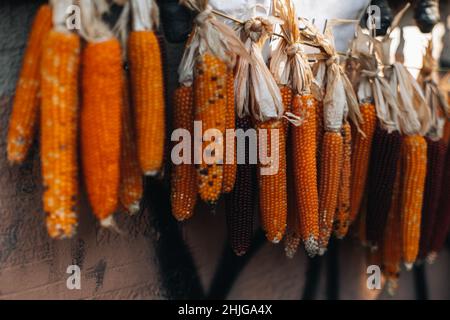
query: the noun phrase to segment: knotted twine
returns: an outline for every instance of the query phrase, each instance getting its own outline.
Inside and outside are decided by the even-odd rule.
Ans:
[[[352,45],[352,53],[358,60],[362,68],[360,82],[358,88],[358,98],[361,103],[369,100],[374,102],[378,119],[382,127],[390,133],[398,129],[398,116],[397,112],[398,108],[394,93],[388,82],[384,77],[383,70],[383,65],[376,52],[371,52],[370,48],[375,44],[372,42],[377,40],[362,32],[361,28],[357,28],[357,34]]]
[[[437,62],[432,53],[433,46],[432,45],[432,39],[430,41],[423,59],[423,66],[420,73],[418,81],[424,89],[425,97],[431,112],[431,124],[427,136],[434,141],[438,141],[443,137],[446,118],[449,119],[449,108],[447,102],[439,88],[437,83],[438,76],[436,72],[437,68]]]
[[[196,58],[208,52],[215,56],[227,64],[229,68],[233,68],[238,56],[248,61],[248,55],[246,50],[242,43],[233,30],[221,21],[217,19],[213,12],[212,7],[208,4],[208,0],[180,0],[181,4],[198,13],[194,20],[194,28],[185,50],[178,70],[179,76],[179,83],[186,86],[191,86],[194,79],[194,70]]]
[[[313,74],[307,57],[300,42],[300,33],[295,9],[291,1],[285,2],[278,0],[274,2],[274,9],[276,16],[284,22],[280,27],[283,36],[279,40],[272,54],[270,65],[270,70],[273,75],[276,82],[280,85],[287,85],[293,89],[295,94],[303,95],[311,93],[311,88],[313,81]],[[292,123],[297,126],[301,125],[303,118],[289,112],[285,112],[285,117]]]
[[[239,117],[250,115],[256,120],[262,122],[272,119],[279,119],[283,116],[284,108],[280,91],[276,82],[266,64],[262,55],[262,46],[268,37],[273,31],[273,18],[258,16],[250,19],[240,26],[239,30],[250,59],[238,59],[237,66],[235,87],[236,97],[236,110]]]
[[[359,131],[359,124],[362,120],[357,98],[351,83],[346,74],[344,69],[339,63],[339,56],[334,45],[334,38],[330,29],[326,29],[324,34],[321,34],[315,26],[305,19],[301,19],[302,23],[304,24],[305,28],[301,30],[301,37],[303,42],[318,48],[327,56],[327,60],[318,62],[318,68],[319,82],[324,81],[325,93],[323,98],[324,110],[324,123],[327,131],[340,132],[344,120],[348,115]],[[336,20],[337,24],[340,21]]]

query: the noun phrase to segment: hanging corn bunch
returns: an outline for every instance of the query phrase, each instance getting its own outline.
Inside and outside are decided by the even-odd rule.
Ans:
[[[432,53],[434,44],[430,41],[423,59],[423,65],[418,80],[425,92],[425,97],[431,112],[431,126],[426,138],[427,144],[427,172],[423,204],[419,254],[419,259],[424,259],[430,254],[430,245],[435,225],[441,223],[436,220],[442,186],[447,145],[443,138],[444,134],[444,128],[448,111],[448,106],[446,100],[441,93],[437,84],[438,80],[437,69],[437,62],[434,58]]]
[[[268,240],[274,243],[280,242],[285,234],[287,214],[286,151],[286,128],[282,116],[285,110],[283,103],[280,90],[266,65],[262,55],[261,48],[272,31],[273,25],[271,17],[254,17],[243,23],[240,33],[251,60],[241,58],[238,62],[236,74],[236,103],[237,113],[239,117],[250,115],[255,119],[258,135],[258,148],[260,156],[263,149],[274,160],[269,163],[263,163],[260,158],[258,176],[260,203],[260,211],[262,226]]]
[[[43,201],[44,210],[47,215],[47,229],[51,238],[66,238],[75,235],[77,223],[76,209],[78,196],[77,136],[78,132],[78,76],[80,56],[80,40],[77,35],[67,30],[64,23],[65,5],[70,5],[72,1],[52,2],[54,12],[53,21],[54,25],[52,31],[48,32],[42,45],[41,74],[41,121],[40,125],[41,141],[41,161],[44,190]]]
[[[130,214],[136,214],[140,209],[140,202],[143,195],[143,182],[137,151],[135,128],[133,120],[133,114],[130,103],[129,86],[127,75],[124,76],[125,81],[124,86],[122,116],[121,154],[120,155],[120,184],[119,197],[120,203],[123,209]]]
[[[291,110],[286,113],[287,118],[294,124],[291,134],[292,154],[290,154],[293,169],[296,210],[297,218],[291,220],[299,224],[291,228],[295,231],[289,238],[293,240],[300,236],[305,244],[305,249],[310,256],[316,255],[318,250],[319,223],[318,216],[318,201],[316,152],[317,144],[316,138],[317,120],[317,100],[310,94],[313,75],[308,61],[300,43],[300,34],[295,9],[291,1],[279,0],[274,3],[275,13],[283,22],[281,29],[283,35],[274,51],[270,67],[276,81],[281,85],[286,85],[293,88],[293,97]],[[288,254],[292,255],[293,247],[289,242]]]
[[[245,143],[245,161],[246,162],[237,164],[237,170],[235,186],[232,192],[226,196],[227,219],[228,237],[232,248],[236,255],[241,256],[247,252],[251,244],[251,240],[253,235],[254,215],[256,203],[256,165],[250,163],[250,141]],[[236,128],[245,131],[253,128],[252,122],[249,116],[242,118],[236,118]],[[244,151],[238,147],[238,152],[244,152]]]
[[[119,192],[120,172],[120,159],[122,124],[122,117],[124,81],[123,76],[121,47],[119,42],[100,18],[102,13],[93,1],[87,0],[81,0],[83,35],[88,42],[83,51],[82,85],[83,91],[83,102],[81,112],[81,137],[83,172],[88,197],[93,211],[103,226],[111,226],[113,222],[112,215],[117,208]]]
[[[214,137],[214,141],[202,141],[200,150],[194,150],[194,154],[200,155],[205,160],[197,164],[198,189],[201,199],[212,204],[216,203],[222,191],[229,192],[232,188],[235,167],[227,167],[226,181],[224,181],[224,136],[227,126],[233,126],[231,108],[233,104],[232,90],[230,77],[237,57],[243,54],[247,56],[245,49],[240,41],[231,29],[215,17],[207,0],[182,0],[181,3],[197,13],[194,30],[188,46],[185,51],[179,70],[181,84],[188,83],[193,84],[195,120],[201,122],[203,131],[213,130],[220,135]]]
[[[7,153],[9,162],[21,164],[24,160],[33,141],[38,121],[40,98],[40,75],[39,70],[44,40],[52,27],[52,10],[50,5],[44,4],[38,10],[33,22],[22,64],[22,68],[17,82],[13,108],[10,120],[7,142]]]
[[[130,70],[132,99],[135,111],[138,152],[139,160],[142,172],[146,175],[153,176],[159,173],[162,168],[164,150],[165,128],[165,112],[163,71],[161,57],[161,52],[158,40],[153,30],[159,21],[159,14],[157,6],[153,0],[130,0],[133,14],[133,28],[129,35],[128,42],[128,55]]]
[[[352,54],[356,57],[360,67],[361,78],[358,87],[358,97],[361,104],[361,111],[365,120],[361,126],[361,132],[355,132],[356,136],[354,148],[353,167],[351,206],[353,220],[361,208],[360,203],[364,190],[368,192],[366,220],[367,234],[367,240],[371,246],[375,247],[382,242],[388,211],[392,198],[392,191],[395,178],[396,165],[399,154],[401,140],[396,123],[396,108],[397,104],[388,82],[383,78],[381,62],[373,51],[374,47],[379,44],[377,40],[365,34],[358,28],[356,37],[353,42],[352,49]],[[367,153],[361,154],[367,148]]]
[[[341,132],[344,120],[346,120],[348,115],[358,129],[361,121],[361,115],[357,99],[350,82],[343,68],[339,64],[339,59],[334,44],[334,40],[330,30],[328,28],[323,36],[312,24],[305,20],[301,20],[306,27],[302,34],[305,40],[315,46],[320,47],[326,56],[328,60],[319,62],[322,66],[322,70],[326,66],[326,90],[323,100],[324,127],[325,131],[323,138],[321,156],[321,163],[318,187],[319,193],[319,254],[323,254],[326,250],[333,226],[335,214],[338,203],[339,185],[340,185],[344,151],[344,142]]]

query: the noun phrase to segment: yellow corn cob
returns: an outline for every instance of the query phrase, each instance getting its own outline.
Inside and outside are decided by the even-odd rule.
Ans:
[[[45,38],[50,31],[52,26],[52,11],[49,5],[42,5],[39,9],[34,20],[25,52],[22,67],[17,85],[9,127],[7,142],[7,152],[9,163],[22,163],[24,160],[33,141],[38,119],[39,100],[40,74],[40,63],[43,43]]]
[[[227,67],[225,63],[212,55],[207,53],[199,57],[196,65],[194,87],[195,120],[200,121],[204,132],[210,129],[216,129],[223,135],[225,131],[226,125],[227,87]],[[204,158],[197,169],[199,188],[199,193],[202,200],[211,203],[215,203],[219,198],[221,193],[223,182],[223,155],[210,154],[214,161],[212,164],[207,164]],[[213,141],[217,147],[216,150],[223,149],[224,142],[223,138],[219,141]],[[211,142],[203,142],[201,151],[202,155]]]
[[[323,140],[320,178],[319,187],[319,254],[323,254],[326,250],[331,233],[335,214],[337,206],[338,192],[341,173],[341,169],[343,153],[343,138],[340,132],[325,132]]]
[[[182,221],[189,219],[194,214],[194,210],[197,198],[198,189],[197,180],[197,174],[194,165],[191,163],[183,163],[178,165],[174,165],[172,169],[171,200],[172,213],[177,220]],[[179,86],[174,93],[174,107],[173,126],[174,130],[182,128],[188,130],[191,134],[193,133],[194,119],[193,90],[192,86]]]
[[[278,171],[270,175],[262,175],[261,172],[262,167],[261,163],[258,172],[260,211],[262,226],[268,240],[273,243],[277,243],[281,241],[286,231],[287,213],[287,189],[286,166],[286,145],[285,126],[283,120],[270,120],[263,123],[258,123],[257,126],[259,142],[259,148],[261,148],[261,135],[266,136],[267,146],[267,155],[278,155]],[[272,136],[278,132],[278,143],[273,146],[271,142]],[[273,169],[272,164],[267,164],[266,169],[270,168]]]
[[[412,136],[407,136],[403,139],[402,150],[402,167],[403,177],[401,195],[401,224],[403,240],[402,247],[403,259],[407,268],[410,270],[417,257],[419,247],[421,220],[421,213],[426,173],[427,159],[427,146],[425,138],[416,134]]]
[[[377,120],[375,106],[372,104],[362,104],[360,110],[361,114],[363,118],[363,122],[360,124],[360,128],[365,136],[355,130],[353,132],[354,142],[352,151],[351,170],[351,188],[350,203],[351,207],[350,218],[350,222],[354,221],[360,211],[361,203],[366,186],[370,157],[372,146],[372,140],[376,125]]]
[[[400,216],[400,188],[401,170],[400,161],[398,161],[396,175],[392,197],[391,208],[389,209],[388,218],[385,231],[383,249],[382,248],[383,256],[383,262],[384,272],[387,281],[386,283],[388,291],[393,296],[398,285],[398,280],[400,271],[400,267],[402,255],[401,217]]]
[[[47,227],[49,235],[53,238],[65,238],[73,236],[76,230],[77,222],[76,208],[78,192],[77,132],[78,128],[78,75],[80,56],[80,40],[77,35],[70,33],[61,33],[52,30],[46,38],[43,47],[41,66],[41,90],[42,94],[41,117],[41,160],[44,191],[43,202],[44,210],[47,214]]]
[[[134,31],[130,33],[128,41],[128,53],[130,65],[130,70],[133,102],[135,107],[136,127],[139,160],[142,171],[146,175],[152,176],[157,174],[162,168],[164,150],[165,128],[165,112],[163,71],[161,59],[161,51],[158,40],[154,32],[148,31]]]
[[[225,138],[225,159],[227,159],[227,153],[232,151],[234,155],[232,158],[234,163],[225,163],[223,171],[223,193],[228,193],[233,190],[236,178],[237,166],[236,159],[236,143],[232,143],[235,139],[233,135],[227,135]],[[227,90],[226,121],[226,129],[235,129],[235,106],[234,83],[234,77],[233,70],[228,70],[227,77]],[[234,144],[234,148],[230,147]]]
[[[122,112],[122,138],[120,166],[120,178],[121,180],[119,194],[119,200],[121,205],[128,213],[133,214],[137,213],[140,209],[140,203],[143,193],[143,182],[140,165],[138,159],[134,125],[132,112],[130,104],[129,87],[128,81],[125,81],[124,86],[124,104]]]
[[[335,234],[337,238],[341,239],[345,237],[347,233],[350,222],[350,190],[351,168],[351,139],[351,126],[347,121],[343,126],[342,131],[344,146],[342,164],[342,170],[339,189],[338,198],[338,203],[335,220]]]
[[[317,180],[316,136],[317,124],[316,113],[317,102],[312,95],[306,95],[302,96],[296,95],[293,100],[293,114],[303,118],[303,123],[297,127],[292,127],[292,154],[293,162],[297,213],[300,222],[300,226],[299,234],[301,234],[307,253],[311,256],[317,255],[318,249],[319,227],[319,204]]]

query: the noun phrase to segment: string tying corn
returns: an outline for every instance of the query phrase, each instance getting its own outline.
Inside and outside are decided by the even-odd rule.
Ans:
[[[226,200],[228,237],[232,248],[236,255],[241,256],[247,252],[251,244],[251,240],[253,235],[253,226],[254,214],[256,203],[256,165],[249,163],[250,157],[250,143],[246,141],[245,146],[246,157],[244,164],[238,164],[237,169],[235,186],[231,193],[227,195]],[[252,123],[250,117],[240,118],[236,118],[236,128],[246,131],[252,128]]]
[[[172,172],[171,195],[171,199],[172,213],[177,220],[182,221],[189,219],[194,214],[194,210],[197,199],[198,186],[197,185],[197,174],[194,165],[191,163],[182,163],[177,165],[173,165]],[[179,86],[174,93],[174,106],[173,125],[174,129],[183,129],[188,130],[191,134],[193,133],[194,119],[193,90],[192,86]]]
[[[19,164],[23,162],[29,150],[34,138],[34,135],[38,120],[38,113],[40,98],[40,64],[43,47],[44,39],[50,31],[52,26],[52,11],[50,5],[42,5],[35,16],[25,52],[22,67],[16,87],[16,90],[12,112],[10,120],[7,142],[7,153],[9,162]]]
[[[52,30],[48,34],[43,45],[43,49],[41,65],[41,90],[42,94],[41,115],[41,161],[44,190],[43,201],[44,210],[47,214],[47,229],[51,238],[66,238],[75,235],[77,223],[76,209],[78,194],[77,138],[78,128],[78,79],[80,44],[80,40],[77,35],[70,33],[64,33]]]
[[[425,139],[421,136],[415,135],[403,137],[402,150],[402,165],[403,177],[401,195],[401,224],[403,240],[402,247],[403,260],[407,268],[410,269],[415,261],[418,253],[421,222],[421,214],[427,164],[427,145]]]

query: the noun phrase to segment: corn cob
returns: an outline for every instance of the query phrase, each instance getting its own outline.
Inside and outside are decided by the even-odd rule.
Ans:
[[[83,95],[83,104],[81,114],[81,132],[83,172],[89,200],[93,211],[97,218],[106,226],[111,222],[112,215],[117,208],[120,177],[120,159],[122,123],[123,93],[123,74],[120,45],[117,39],[111,39],[103,42],[88,43],[84,50],[83,57],[83,73],[82,77]]]
[[[164,90],[164,83],[160,48],[158,40],[154,32],[148,31],[132,31],[129,36],[128,43],[128,55],[129,59],[133,101],[135,109],[137,139],[139,160],[141,169],[145,175],[153,176],[157,174],[162,168],[164,150],[165,128],[165,113]]]
[[[41,64],[41,90],[42,94],[41,115],[41,160],[44,191],[43,202],[44,210],[47,214],[47,229],[51,238],[65,238],[73,236],[76,230],[77,222],[76,208],[78,193],[78,169],[77,154],[78,75],[80,56],[80,40],[77,35],[50,31],[44,41]]]
[[[39,71],[43,41],[46,35],[50,32],[52,25],[52,11],[49,5],[42,5],[39,9],[35,17],[29,37],[16,90],[9,128],[7,142],[7,152],[9,163],[22,163],[24,160],[33,141],[38,119],[38,114],[40,95],[40,75]]]
[[[367,227],[367,240],[371,246],[376,247],[382,243],[388,213],[388,209],[391,205],[392,195],[395,179],[397,162],[400,156],[401,143],[402,139],[400,135],[397,131],[389,133],[378,124],[373,137],[368,182],[368,200],[366,221]]]
[[[285,112],[291,112],[292,110],[293,91],[292,90],[289,86],[280,86],[280,90],[284,107],[285,107]],[[285,133],[288,134],[289,128],[289,121],[286,119],[284,119],[285,127]]]
[[[446,238],[450,229],[450,198],[448,195],[448,190],[450,190],[450,148],[447,148],[444,171],[441,190],[440,194],[440,198],[432,235],[430,242],[430,251],[429,258],[432,260],[442,249],[445,243]]]
[[[255,184],[256,186],[256,166],[249,163],[249,154],[250,146],[247,141],[245,146],[246,160],[245,164],[237,164],[237,173],[235,186],[233,190],[226,198],[228,237],[232,248],[236,255],[241,256],[247,252],[250,246],[253,233],[253,225],[256,195]],[[236,118],[236,128],[246,131],[253,128],[250,117]]]
[[[388,214],[384,235],[382,252],[383,256],[383,270],[386,277],[386,284],[388,292],[393,295],[398,285],[398,281],[401,269],[402,249],[401,222],[400,211],[400,199],[401,195],[400,192],[401,184],[400,186],[401,176],[401,162],[399,159],[397,162],[396,174],[392,196],[391,205]]]
[[[403,177],[401,195],[401,224],[403,240],[402,249],[403,259],[407,268],[410,269],[415,261],[418,253],[421,221],[421,213],[427,164],[427,145],[425,139],[421,136],[414,135],[403,138],[402,149],[402,165]]]
[[[317,146],[316,151],[317,165],[317,174],[318,178],[320,176],[320,172],[321,154],[322,150],[323,138],[325,130],[324,123],[324,115],[323,113],[324,109],[323,105],[323,101],[319,101],[317,105],[316,112],[317,123],[316,130],[316,138]]]
[[[135,130],[130,102],[129,89],[129,84],[126,77],[124,77],[125,81],[124,86],[122,117],[121,153],[120,156],[120,182],[119,197],[120,203],[124,210],[130,214],[136,214],[140,209],[140,203],[143,193],[143,181],[137,153],[137,149],[135,137]]]
[[[224,134],[226,126],[226,119],[227,89],[227,67],[225,63],[210,54],[204,54],[198,58],[196,65],[194,87],[195,120],[201,121],[203,130],[205,132],[210,129],[215,129]],[[209,203],[214,204],[219,198],[221,193],[223,181],[223,155],[211,154],[213,164],[207,164],[204,159],[197,169],[199,192],[201,199]],[[207,153],[205,149],[212,143],[210,142],[203,142],[202,147],[202,154]],[[214,142],[218,149],[223,149],[223,139]]]
[[[233,190],[236,178],[237,163],[236,162],[236,148],[235,143],[233,143],[235,139],[233,135],[227,134],[225,142],[225,155],[226,163],[224,164],[223,175],[223,193],[228,193]],[[227,75],[227,90],[226,121],[226,130],[235,130],[235,106],[234,83],[234,75],[232,70],[228,70]],[[228,156],[228,152],[233,152],[232,156]],[[231,159],[234,163],[229,163]]]
[[[262,148],[264,143],[267,147],[267,154],[278,159],[278,170],[272,174],[266,175],[260,174],[263,167],[261,163],[258,172],[259,191],[260,211],[262,226],[268,240],[274,243],[279,243],[282,239],[286,231],[287,215],[287,189],[286,166],[286,145],[285,126],[283,120],[271,120],[257,124],[258,138],[258,151]],[[274,168],[271,163],[264,165],[264,169],[272,171]],[[271,142],[273,135],[278,135],[278,140],[273,146]],[[260,139],[264,136],[265,143]]]
[[[351,168],[351,139],[351,125],[347,122],[343,124],[342,132],[344,145],[343,148],[342,170],[339,189],[338,198],[338,202],[335,220],[335,224],[334,228],[335,236],[340,239],[344,238],[347,234],[350,222],[350,190]]]
[[[436,219],[440,195],[441,195],[442,179],[444,172],[444,168],[446,152],[446,145],[442,140],[436,141],[427,138],[427,172],[422,211],[422,216],[420,240],[419,251],[419,259],[425,259],[430,252],[430,244]]]
[[[316,135],[317,123],[316,114],[317,102],[312,95],[308,95],[300,96],[296,95],[293,100],[293,108],[292,112],[296,115],[304,118],[304,122],[300,126],[292,128],[292,149],[293,167],[297,213],[300,224],[299,234],[301,234],[307,253],[311,256],[316,255],[318,251],[319,225],[319,218],[318,214],[319,206],[317,180],[316,147]]]
[[[364,121],[359,125],[364,135],[354,129],[353,132],[354,142],[352,150],[352,161],[351,170],[352,174],[351,185],[351,209],[350,220],[354,221],[359,213],[363,196],[366,186],[366,182],[368,173],[373,136],[376,126],[376,122],[377,120],[375,106],[372,104],[362,104],[360,110]]]
[[[321,173],[319,185],[319,254],[323,255],[327,248],[333,225],[335,212],[337,207],[338,192],[341,174],[341,169],[343,154],[343,138],[340,132],[331,132],[331,131],[324,134],[322,150]]]
[[[194,165],[191,163],[183,163],[178,165],[174,165],[172,169],[171,200],[172,213],[177,220],[182,221],[189,219],[194,214],[194,210],[197,199],[198,188],[197,183],[197,174]],[[173,127],[175,129],[183,129],[188,130],[191,134],[193,133],[194,119],[193,90],[192,86],[179,86],[174,93],[174,104]]]

